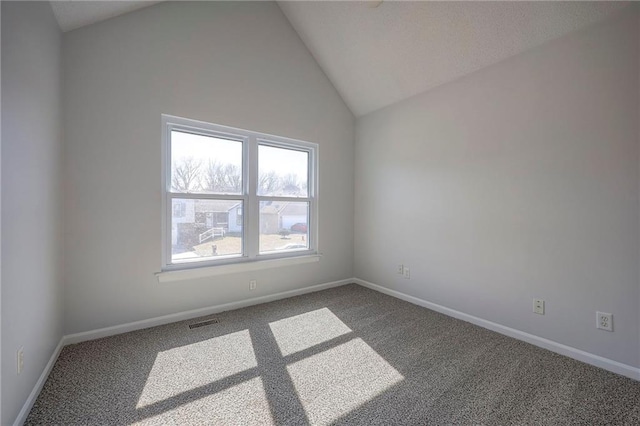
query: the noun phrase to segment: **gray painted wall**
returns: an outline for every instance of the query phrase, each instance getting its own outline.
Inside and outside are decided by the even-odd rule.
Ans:
[[[188,4],[161,4],[65,34],[63,50],[65,100],[64,105],[65,148],[65,333],[73,333],[353,277],[353,175],[355,120],[275,3],[196,2]],[[320,230],[319,249],[325,255],[318,263],[203,279],[159,284],[153,274],[161,267],[161,133],[160,120],[163,113],[319,143]],[[258,290],[248,292],[249,279],[258,279]]]
[[[2,421],[2,381],[1,377],[2,365],[2,340],[1,336],[2,318],[2,257],[1,251],[2,231],[2,224],[1,212],[0,214],[0,421]],[[2,210],[1,205],[2,195],[2,175],[1,171],[2,157],[2,139],[1,130],[2,126],[1,111],[0,112],[0,213]],[[0,5],[0,45],[2,40],[1,33],[2,7]],[[2,76],[1,65],[0,68],[0,85],[1,87]],[[2,91],[0,86],[0,106],[1,104],[1,93]],[[0,56],[0,66],[2,61]]]
[[[441,87],[357,120],[356,168],[355,275],[361,278],[453,309],[634,366],[639,366],[639,187],[638,96],[639,90],[638,19],[632,7],[622,16],[555,41]],[[614,313],[614,333],[596,329],[596,310]],[[546,316],[532,314],[532,298],[546,299]],[[411,267],[411,280],[405,280],[394,273],[399,263]]]
[[[1,220],[2,244],[2,424],[7,425],[13,422],[59,342],[62,336],[62,287],[60,283],[61,221],[60,217],[61,197],[60,173],[61,157],[60,73],[61,67],[61,36],[49,2],[2,2],[2,166],[2,216]],[[21,375],[16,375],[16,350],[24,346],[24,369]]]

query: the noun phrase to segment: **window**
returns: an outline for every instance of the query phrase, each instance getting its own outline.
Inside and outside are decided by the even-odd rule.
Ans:
[[[163,115],[163,219],[163,270],[171,270],[294,256],[315,253],[317,248],[317,209],[316,172],[317,145],[309,143],[175,117]]]

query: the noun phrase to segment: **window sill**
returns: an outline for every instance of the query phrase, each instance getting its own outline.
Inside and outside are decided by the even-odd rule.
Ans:
[[[322,256],[318,254],[265,260],[215,266],[159,272],[155,274],[159,282],[169,282],[203,278],[213,276],[254,271],[273,268],[318,262]]]

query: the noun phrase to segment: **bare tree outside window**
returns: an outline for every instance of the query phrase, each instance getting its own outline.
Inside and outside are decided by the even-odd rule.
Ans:
[[[202,161],[194,158],[195,157],[184,157],[173,163],[172,182],[172,188],[174,191],[187,192],[192,192],[197,191],[201,188],[200,177],[200,170],[202,165]]]
[[[259,145],[258,158],[259,179],[258,186],[258,194],[262,196],[275,196],[308,197],[309,152],[268,145]]]
[[[301,191],[300,185],[300,181],[297,175],[292,173],[284,175],[280,180],[280,190],[283,194],[290,195],[298,195]]]
[[[269,194],[274,192],[278,190],[280,186],[280,179],[274,170],[268,172],[260,174],[259,179],[258,185],[259,193],[264,194]]]
[[[204,169],[202,178],[203,188],[207,191],[221,193],[240,193],[241,191],[242,180],[240,168],[232,164],[225,164],[215,161],[209,161],[208,166]]]

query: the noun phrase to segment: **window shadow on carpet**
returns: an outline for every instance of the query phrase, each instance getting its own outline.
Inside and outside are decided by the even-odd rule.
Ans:
[[[541,423],[552,424],[633,423],[640,419],[640,384],[628,379],[356,285],[350,285],[215,315],[218,323],[190,330],[188,325],[214,316],[165,325],[65,347],[25,424],[157,425],[172,424],[288,424],[504,424]]]

